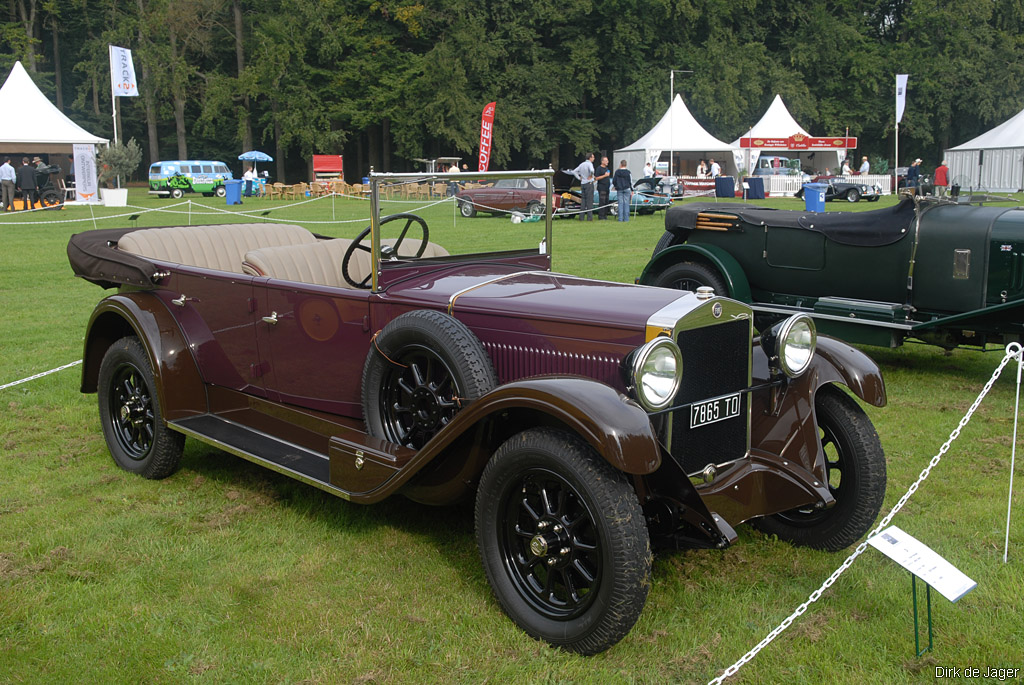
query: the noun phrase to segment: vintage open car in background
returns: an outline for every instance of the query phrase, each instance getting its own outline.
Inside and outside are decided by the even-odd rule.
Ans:
[[[948,348],[1020,341],[1024,335],[1024,209],[1011,206],[983,206],[991,197],[960,197],[960,201],[904,196],[898,205],[865,212],[810,213],[748,206],[696,203],[672,208],[666,215],[665,230],[638,282],[690,290],[709,285],[716,292],[751,304],[761,316],[782,317],[802,313],[812,316],[820,330],[853,342],[896,347],[910,338]]]
[[[592,655],[626,636],[642,611],[651,582],[651,547],[726,547],[737,538],[734,527],[747,521],[794,543],[837,551],[868,531],[883,501],[887,468],[877,434],[852,395],[879,407],[887,401],[883,381],[873,361],[844,343],[816,335],[812,319],[800,314],[756,332],[750,306],[703,291],[696,293],[587,279],[551,272],[552,202],[546,201],[545,222],[518,225],[524,249],[489,249],[493,234],[474,236],[468,249],[445,243],[444,231],[409,213],[378,219],[380,183],[424,179],[410,175],[373,174],[370,226],[352,239],[318,236],[299,226],[267,223],[89,231],[72,237],[67,251],[76,274],[116,292],[98,302],[86,331],[82,391],[98,393],[100,426],[117,465],[148,478],[168,477],[179,465],[186,435],[354,502],[372,504],[398,492],[418,502],[445,505],[475,496],[476,539],[486,575],[503,610],[529,634],[565,649]],[[539,178],[550,197],[552,172],[490,172],[490,179]]]

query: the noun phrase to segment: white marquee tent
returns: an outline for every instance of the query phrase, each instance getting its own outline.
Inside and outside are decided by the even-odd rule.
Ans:
[[[680,95],[676,94],[671,106],[655,126],[643,136],[632,144],[616,150],[613,164],[616,169],[624,158],[634,178],[640,177],[647,162],[654,164],[664,155],[666,162],[672,156],[671,172],[680,175],[694,175],[699,159],[715,158],[721,165],[723,174],[736,175],[733,147],[709,134],[695,119],[685,105]]]
[[[15,64],[0,91],[0,152],[38,154],[70,154],[74,143],[107,144],[107,139],[95,136],[76,124],[53,105],[47,97],[40,91],[19,60]]]
[[[839,167],[846,156],[846,150],[831,149],[825,150],[792,150],[787,147],[740,149],[742,139],[738,139],[731,144],[738,149],[737,165],[747,169],[753,169],[762,154],[766,157],[783,156],[792,159],[797,158],[801,159],[801,167],[809,167],[822,172],[827,168],[838,173]],[[760,120],[740,138],[766,139],[785,139],[799,134],[810,139],[810,134],[795,121],[782,100],[781,95],[777,95]]]
[[[1024,189],[1024,109],[1015,116],[985,133],[967,142],[947,150],[945,155],[950,171],[950,183],[969,188],[998,192],[1016,192]]]

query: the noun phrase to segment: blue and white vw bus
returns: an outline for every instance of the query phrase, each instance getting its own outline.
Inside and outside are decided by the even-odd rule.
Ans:
[[[149,194],[179,199],[187,192],[201,193],[205,196],[225,197],[224,181],[234,178],[225,162],[205,160],[176,160],[174,161],[162,161],[152,164],[149,171]]]

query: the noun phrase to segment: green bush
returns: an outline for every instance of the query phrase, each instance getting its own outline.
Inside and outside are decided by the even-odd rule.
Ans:
[[[120,142],[100,149],[97,155],[98,175],[99,181],[111,187],[115,186],[115,181],[122,176],[126,182],[128,177],[137,169],[142,159],[142,149],[132,137],[125,143]]]

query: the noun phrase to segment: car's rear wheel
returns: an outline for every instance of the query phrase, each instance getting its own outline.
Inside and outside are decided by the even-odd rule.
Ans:
[[[829,490],[837,502],[829,509],[799,508],[757,520],[756,526],[762,530],[798,545],[833,551],[848,547],[870,529],[883,503],[886,485],[886,462],[879,438],[869,418],[852,398],[836,386],[828,385],[818,390],[815,400],[815,412],[825,458]]]
[[[460,212],[463,217],[470,218],[474,217],[477,213],[474,205],[471,201],[465,200],[459,201],[459,206]]]
[[[152,479],[160,479],[170,475],[178,468],[185,440],[184,435],[170,430],[165,424],[149,357],[139,340],[134,337],[124,337],[112,344],[105,354],[100,365],[98,390],[99,410],[103,434],[112,457],[121,468]]]
[[[53,189],[49,189],[42,192],[40,199],[40,202],[43,207],[47,209],[60,209],[63,204],[62,198],[59,192]]]
[[[698,287],[705,286],[712,287],[716,295],[729,296],[728,284],[718,271],[712,267],[699,262],[685,261],[669,266],[652,281],[651,285],[695,292]]]
[[[849,202],[853,203],[857,202],[860,198],[860,193],[858,189],[852,187],[846,194],[845,199]]]
[[[481,343],[465,324],[446,314],[430,310],[416,310],[396,317],[376,337],[365,363],[362,377],[364,418],[369,432],[373,435],[418,450],[448,424],[460,410],[497,386],[497,378],[490,360]]]
[[[224,198],[226,195],[226,190],[225,186],[217,186],[214,192],[217,198]]]
[[[528,202],[527,211],[529,215],[533,216],[540,215],[544,214],[545,210],[545,206],[541,203],[536,201]]]
[[[170,190],[170,196],[174,199],[180,199],[184,196],[184,191],[179,188],[174,188]]]
[[[532,636],[569,651],[592,655],[607,649],[627,635],[642,611],[650,587],[651,557],[649,537],[640,505],[627,477],[604,461],[591,447],[572,434],[549,428],[534,428],[513,436],[496,451],[482,474],[476,498],[476,537],[485,572],[499,603],[516,624]]]

